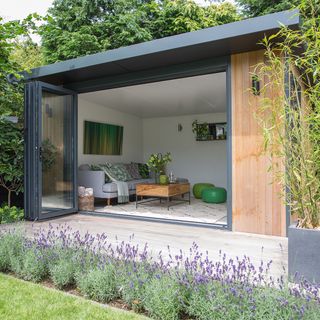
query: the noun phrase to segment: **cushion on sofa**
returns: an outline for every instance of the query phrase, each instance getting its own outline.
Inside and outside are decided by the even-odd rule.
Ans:
[[[125,167],[129,174],[131,175],[132,179],[140,179],[142,178],[139,172],[139,167],[137,163],[127,163],[129,164],[124,164]]]
[[[150,171],[148,165],[144,163],[135,163],[138,167],[139,173],[142,179],[146,179],[150,178]]]
[[[126,169],[123,163],[106,163],[106,166],[103,166],[103,169],[108,176],[109,176],[112,181],[128,181],[132,180],[132,178]]]

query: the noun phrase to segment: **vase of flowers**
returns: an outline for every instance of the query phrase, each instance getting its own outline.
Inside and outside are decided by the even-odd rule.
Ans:
[[[155,176],[155,183],[160,183],[160,175],[166,175],[166,165],[172,161],[171,155],[169,151],[165,154],[159,153],[155,154],[151,154],[147,164],[150,169],[150,171],[154,172]],[[163,178],[162,181],[164,181]]]

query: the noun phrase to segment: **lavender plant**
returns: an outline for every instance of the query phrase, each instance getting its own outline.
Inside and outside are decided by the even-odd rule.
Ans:
[[[145,291],[145,295],[143,300],[143,304],[145,308],[154,319],[165,320],[178,320],[183,309],[181,301],[179,300],[180,294],[180,287],[176,279],[168,275],[164,275],[159,272],[151,281],[146,284]]]
[[[20,275],[23,279],[28,281],[39,282],[44,279],[48,276],[48,270],[47,266],[48,264],[43,254],[42,249],[37,247],[33,245],[29,246],[26,244],[23,252],[23,257],[21,260],[21,268]]]
[[[82,235],[67,226],[51,227],[46,230],[41,230],[31,239],[16,231],[0,233],[0,270],[4,272],[13,272],[18,276],[31,281],[39,281],[49,278],[58,288],[65,288],[71,285],[76,286],[83,295],[95,300],[105,302],[121,297],[124,302],[137,311],[147,311],[154,319],[179,319],[184,316],[201,320],[226,318],[227,319],[317,319],[320,312],[320,287],[302,280],[293,286],[286,282],[284,276],[276,278],[270,276],[269,272],[272,262],[262,263],[257,268],[247,256],[230,259],[222,252],[219,261],[212,261],[207,252],[202,252],[196,244],[191,247],[189,253],[185,254],[181,251],[177,254],[172,254],[169,246],[166,254],[160,253],[156,256],[151,255],[147,245],[142,248],[133,244],[133,240],[112,245],[105,234],[95,235],[86,234]]]
[[[77,281],[78,287],[83,294],[87,297],[96,301],[103,302],[108,302],[118,297],[118,293],[116,280],[115,273],[116,269],[114,264],[108,263],[102,268],[96,268],[90,271],[84,276],[79,277]]]

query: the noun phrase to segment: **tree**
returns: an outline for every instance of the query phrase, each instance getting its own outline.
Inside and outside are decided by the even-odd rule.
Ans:
[[[7,202],[9,207],[11,206],[11,196],[12,192],[20,193],[23,189],[23,153],[24,149],[23,134],[23,129],[17,124],[15,124],[7,120],[3,117],[0,117],[0,185],[7,190],[8,194]]]
[[[201,7],[191,0],[98,0],[94,1],[88,0],[54,0],[52,7],[48,10],[49,14],[45,25],[39,30],[42,37],[42,45],[47,62],[51,63],[107,50],[177,34],[226,23],[238,20],[239,16],[235,6],[229,3],[211,4],[206,7]]]
[[[0,108],[1,114],[8,113],[8,112],[13,115],[20,115],[22,111],[23,98],[22,94],[21,87],[12,86],[7,80],[7,76],[12,73],[17,73],[17,66],[10,61],[10,56],[14,48],[14,38],[24,35],[25,29],[18,21],[11,21],[4,24],[2,18],[0,18],[0,85]]]
[[[40,55],[39,50],[35,44],[33,44],[30,38],[30,32],[35,29],[34,20],[40,18],[35,14],[32,14],[22,21],[14,21],[4,22],[0,16],[0,101],[0,111],[2,115],[5,113],[11,115],[22,117],[23,111],[23,83],[14,85],[9,83],[7,77],[11,74],[20,79],[19,72],[25,70],[29,70],[35,66],[42,64],[43,60],[39,59]]]
[[[8,82],[7,76],[12,74],[19,79],[20,77],[18,72],[33,67],[35,58],[35,49],[28,36],[30,31],[34,27],[33,20],[37,15],[31,15],[22,21],[11,21],[4,23],[0,17],[0,115],[0,186],[4,188],[8,191],[8,204],[11,205],[11,196],[12,192],[18,193],[22,191],[23,187],[23,132],[22,128],[23,124],[23,83],[12,84]],[[19,120],[19,124],[14,124],[6,120],[8,116],[17,116]]]
[[[16,66],[19,71],[25,71],[29,72],[33,68],[41,66],[45,64],[45,60],[40,46],[32,41],[29,37],[22,39],[17,39],[14,44],[14,46],[9,58],[10,62]]]
[[[242,12],[245,17],[254,17],[258,16],[277,12],[291,9],[298,6],[302,0],[236,0],[237,4],[239,5],[242,10]]]

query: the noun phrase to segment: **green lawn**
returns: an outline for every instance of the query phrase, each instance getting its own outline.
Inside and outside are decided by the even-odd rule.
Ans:
[[[68,295],[58,291],[46,288],[40,285],[23,281],[0,273],[0,319],[13,320],[40,320],[52,320],[56,319],[63,320],[67,320],[74,319],[79,320],[84,319],[97,320],[101,319],[106,320],[114,319],[121,320],[142,320],[148,318],[127,312],[119,311],[101,306],[84,299]]]

